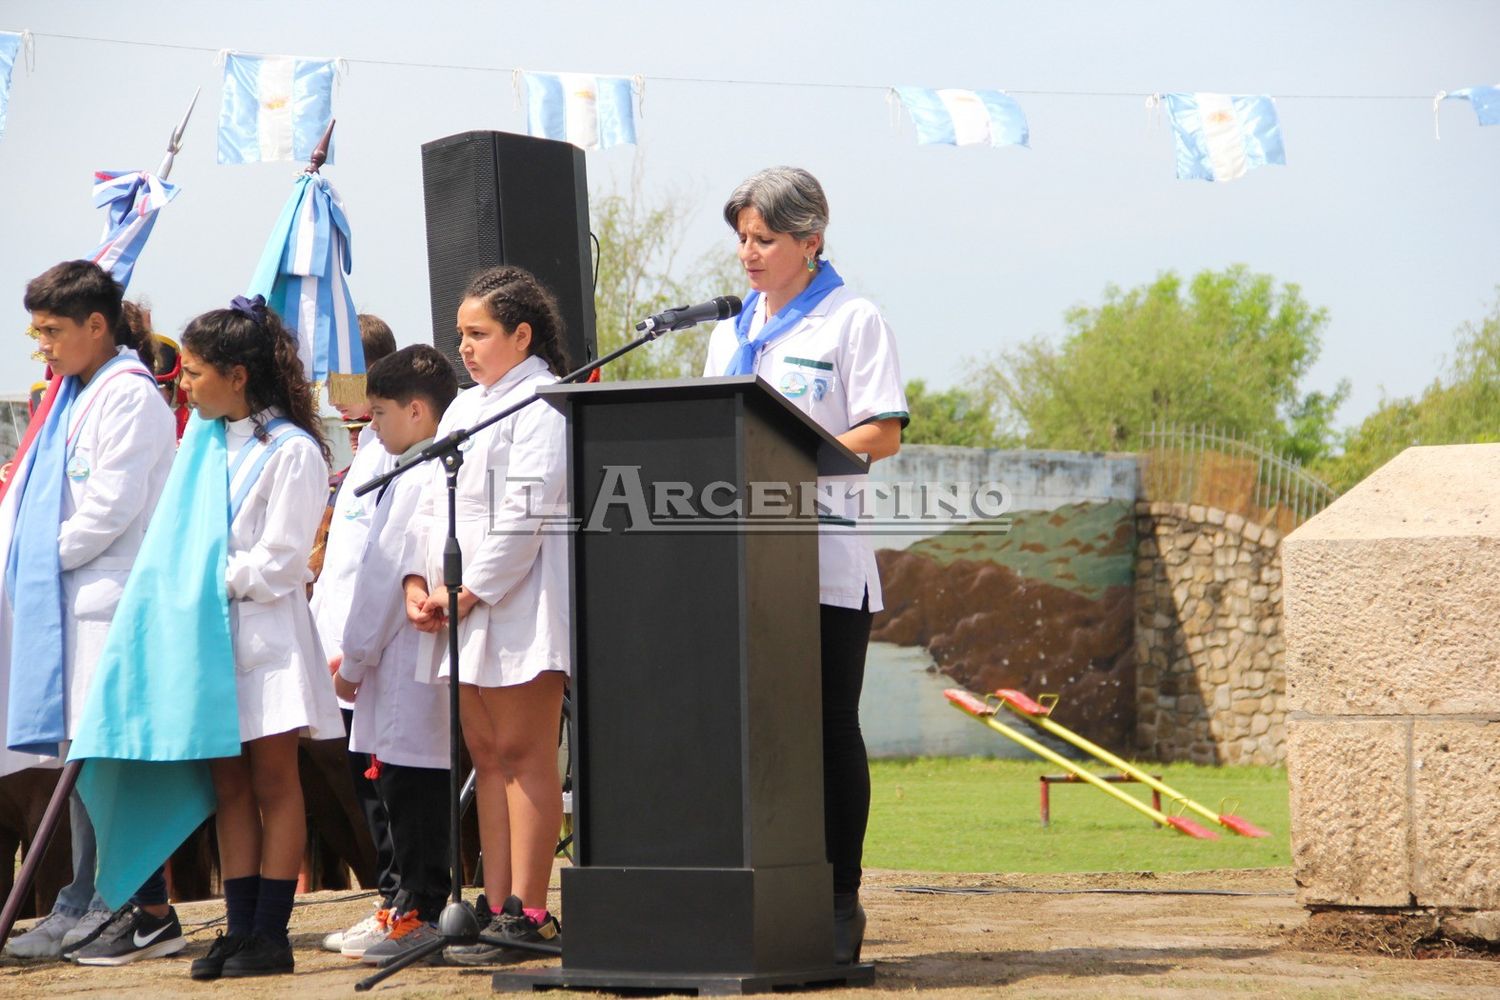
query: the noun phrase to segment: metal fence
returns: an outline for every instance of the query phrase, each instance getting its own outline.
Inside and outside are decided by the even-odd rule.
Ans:
[[[1206,426],[1172,427],[1153,424],[1144,441],[1143,487],[1148,499],[1200,504],[1218,508],[1288,532],[1333,502],[1338,494],[1296,462],[1267,448],[1264,442]]]

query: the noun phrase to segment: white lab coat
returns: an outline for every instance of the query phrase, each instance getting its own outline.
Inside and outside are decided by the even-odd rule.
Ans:
[[[893,333],[874,305],[844,285],[831,291],[789,332],[777,338],[758,357],[755,372],[831,434],[838,436],[863,423],[886,418],[906,419],[908,415]],[[879,577],[872,547],[856,527],[824,524],[819,531],[820,604],[857,610],[868,593],[868,610],[873,613],[884,609]],[[704,376],[723,376],[738,347],[734,319],[719,323],[711,333]],[[820,492],[842,496],[843,510],[832,513],[854,520],[860,515],[860,490],[867,476],[819,477]],[[765,323],[765,297],[760,297],[748,331],[752,339]]]
[[[519,685],[546,671],[568,672],[570,664],[568,534],[560,519],[566,508],[565,418],[545,402],[534,403],[479,434],[471,443],[459,472],[458,533],[463,559],[463,583],[480,600],[459,624],[461,681],[487,687]],[[475,386],[459,394],[443,416],[437,436],[468,427],[556,381],[539,356],[521,362],[492,387]],[[445,472],[435,461],[426,477],[404,563],[406,573],[424,576],[431,592],[443,594],[442,555],[447,529]],[[430,682],[447,675],[447,628],[423,635],[418,678]]]
[[[107,632],[175,455],[176,422],[152,378],[108,369],[93,379],[73,402],[70,425],[70,451],[59,533],[60,568],[63,572],[65,665],[68,671],[67,708],[69,738],[79,722]],[[133,349],[117,349],[131,361],[140,362]]]
[[[355,497],[356,488],[391,468],[394,460],[379,441],[371,425],[360,430],[357,449],[336,498],[324,550],[324,561],[310,600],[310,606],[324,651],[331,659],[341,651],[343,630],[351,608],[356,574],[370,529],[375,503],[375,496]],[[353,708],[352,704],[340,702],[341,708]]]
[[[413,470],[387,485],[384,495],[367,497],[374,509],[366,540],[359,554],[352,589],[352,607],[358,610],[348,616],[338,641],[345,655],[338,673],[358,686],[349,745],[354,752],[373,754],[382,761],[411,767],[442,768],[449,767],[449,717],[446,683],[430,684],[417,679],[416,670],[422,635],[406,617],[401,559],[407,542],[407,528],[426,487],[420,472]]]
[[[97,375],[77,396],[70,412],[69,434],[70,452],[58,536],[62,588],[66,723],[69,740],[80,720],[94,672],[112,618],[168,474],[175,451],[175,420],[152,379],[120,370],[119,364],[141,361],[135,351],[121,346],[116,353],[126,360]],[[11,623],[8,599],[0,597],[0,718],[4,718],[5,694],[9,684]],[[28,767],[60,765],[60,759],[13,753],[0,746],[0,775]],[[19,502],[19,493],[7,497],[7,508]],[[10,551],[8,534],[3,551]]]
[[[295,729],[317,740],[343,736],[343,727],[329,677],[326,658],[314,626],[304,589],[311,576],[307,563],[326,502],[328,468],[316,444],[300,434],[281,444],[266,463],[230,526],[226,580],[234,639],[240,737],[242,742]],[[227,455],[231,468],[239,451],[250,443],[255,427],[253,417],[226,424]],[[277,414],[269,409],[258,415],[262,425]]]

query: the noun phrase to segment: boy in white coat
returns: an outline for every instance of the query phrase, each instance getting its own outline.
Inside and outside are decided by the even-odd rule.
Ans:
[[[357,564],[351,606],[360,612],[349,615],[341,639],[342,655],[335,678],[335,693],[354,704],[350,751],[371,754],[376,784],[389,821],[397,885],[388,937],[353,954],[368,964],[383,964],[435,937],[434,926],[450,886],[448,809],[449,721],[445,685],[424,683],[416,678],[421,634],[406,617],[401,567],[410,523],[426,485],[422,476],[407,473],[363,499],[375,507],[369,531]],[[428,345],[407,347],[371,365],[366,376],[372,426],[386,452],[407,461],[433,440],[440,418],[458,392],[456,376],[444,356]]]
[[[28,283],[24,299],[45,360],[64,383],[26,460],[19,463],[0,520],[5,525],[6,589],[0,633],[0,701],[9,694],[12,719],[30,714],[26,702],[48,707],[53,721],[27,735],[16,725],[7,730],[6,747],[29,744],[50,757],[75,733],[109,625],[175,454],[175,423],[150,370],[150,332],[133,328],[124,315],[122,287],[96,263],[72,260],[55,266]],[[49,917],[7,945],[6,952],[19,957],[57,957],[66,947],[89,951],[84,964],[124,964],[135,959],[175,953],[186,945],[159,870],[132,901],[105,924],[106,909],[94,892],[94,830],[75,792],[72,803],[75,881],[61,892]],[[10,536],[16,530],[34,532],[57,550],[55,587],[61,596],[60,645],[50,635],[27,637],[37,624],[25,610],[37,590],[15,565],[24,559],[25,538]],[[41,761],[7,751],[0,774]],[[49,504],[48,524],[27,515],[45,501]],[[56,463],[47,459],[48,430],[55,430]],[[28,652],[38,640],[50,656],[34,657]],[[54,464],[61,467],[60,485],[45,470]],[[60,497],[42,495],[60,487]]]

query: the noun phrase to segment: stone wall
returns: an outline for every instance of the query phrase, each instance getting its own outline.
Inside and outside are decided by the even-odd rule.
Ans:
[[[1162,502],[1136,503],[1137,553],[1136,580],[1137,742],[1140,752],[1162,761],[1184,760],[1208,764],[1274,764],[1284,761],[1286,737],[1284,646],[1281,633],[1282,595],[1278,532],[1212,507]]]
[[[1288,758],[1293,858],[1300,900],[1310,908],[1360,910],[1393,908],[1438,915],[1449,937],[1500,938],[1500,731],[1500,513],[1495,484],[1500,481],[1500,444],[1410,448],[1286,538],[1285,548],[1287,671],[1291,713]]]

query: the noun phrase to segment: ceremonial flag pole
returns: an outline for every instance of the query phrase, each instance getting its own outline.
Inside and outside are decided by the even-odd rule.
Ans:
[[[171,171],[187,125],[202,88],[194,94],[186,113],[169,137],[166,153],[154,177],[144,172],[135,176],[159,182],[154,193],[146,182],[140,180],[130,190],[133,205],[123,211],[148,220],[130,235],[128,252],[125,244],[111,239],[121,227],[113,209],[102,249],[115,245],[120,247],[108,265],[101,261],[97,250],[93,258],[113,274],[115,267],[124,267],[126,282],[134,261],[150,232],[156,211],[175,195],[175,188],[163,198],[164,183]],[[68,800],[76,784],[82,761],[73,761],[64,765],[42,818],[0,913],[0,946],[8,939],[24,900],[28,897],[46,851],[67,808]],[[62,377],[52,376],[42,402],[32,416],[13,463],[12,476],[0,484],[0,501],[21,467],[21,461],[43,424],[62,383]]]

